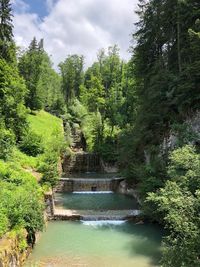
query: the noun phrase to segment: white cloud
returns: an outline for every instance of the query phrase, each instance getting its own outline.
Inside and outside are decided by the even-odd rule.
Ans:
[[[66,56],[73,53],[82,54],[86,57],[86,61],[87,65],[96,59],[97,50],[103,47],[105,48],[113,44],[118,44],[121,49],[121,54],[123,58],[128,58],[128,53],[127,51],[130,45],[131,34],[134,28],[133,24],[136,20],[136,16],[134,12],[137,0],[84,0],[56,0],[46,0],[47,5],[50,13],[41,21],[38,16],[39,15],[28,13],[27,7],[16,13],[14,19],[15,30],[14,30],[16,42],[20,45],[25,46],[30,43],[30,40],[35,36],[39,39],[44,37],[45,43],[45,47],[48,53],[51,54],[54,62],[56,64],[65,59]],[[14,0],[20,3],[23,0]]]
[[[14,30],[15,36],[16,44],[24,48],[25,47],[27,47],[30,43],[34,36],[37,36],[38,40],[40,37],[41,39],[43,35],[41,30],[40,29],[39,24],[40,26],[40,22],[37,15],[35,14],[24,13],[22,14],[15,14],[14,20],[15,32]]]
[[[27,4],[22,0],[11,0],[11,3],[17,12],[21,13],[22,12],[28,12],[29,8],[29,5]]]
[[[51,11],[55,3],[55,0],[46,0],[46,4],[48,11]]]

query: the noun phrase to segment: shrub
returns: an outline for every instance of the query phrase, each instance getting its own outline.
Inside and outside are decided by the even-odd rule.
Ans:
[[[6,233],[8,229],[9,223],[8,219],[5,213],[1,208],[0,210],[0,238]]]
[[[1,189],[0,194],[0,221],[1,233],[5,232],[10,229],[19,228],[24,228],[27,230],[28,234],[32,234],[43,229],[43,210],[44,210],[42,194],[37,182],[33,180],[20,185],[16,185],[10,182],[1,182],[0,185]],[[6,211],[6,213],[1,212],[1,207],[3,207]]]
[[[44,152],[44,148],[41,137],[35,133],[31,131],[28,131],[21,142],[19,146],[21,151],[30,156],[37,156],[38,154],[42,154]]]
[[[13,147],[15,143],[15,138],[13,133],[8,130],[4,129],[5,128],[0,128],[0,159],[7,160],[11,154],[13,149]]]
[[[58,166],[58,154],[54,152],[52,150],[50,154],[48,153],[44,155],[44,162],[40,167],[39,169],[43,174],[41,181],[41,184],[46,184],[51,186],[54,187],[57,183],[59,177]]]

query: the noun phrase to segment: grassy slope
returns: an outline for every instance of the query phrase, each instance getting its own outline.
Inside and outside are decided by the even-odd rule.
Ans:
[[[62,133],[63,131],[63,129],[62,120],[44,111],[40,111],[35,115],[29,115],[28,117],[28,121],[30,124],[31,129],[37,134],[41,136],[45,145],[52,141],[51,140],[55,132],[59,132]]]
[[[51,146],[51,140],[53,143],[54,133],[57,132],[61,135],[63,135],[63,129],[62,120],[44,111],[39,111],[41,112],[38,112],[34,115],[28,115],[28,120],[31,130],[41,136],[45,147],[46,150],[50,144]],[[36,157],[32,157],[27,155],[23,153],[17,148],[15,148],[14,151],[12,161],[20,163],[21,166],[25,168],[32,167],[30,168],[36,169],[41,160],[41,156]]]

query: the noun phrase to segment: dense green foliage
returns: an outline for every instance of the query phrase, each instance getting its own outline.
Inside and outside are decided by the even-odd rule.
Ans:
[[[0,163],[0,183],[1,187],[0,196],[0,211],[2,219],[0,226],[0,231],[1,235],[5,233],[8,230],[18,227],[24,227],[30,235],[34,234],[37,230],[42,230],[43,226],[43,206],[42,191],[40,190],[36,180],[32,175],[27,173],[21,168],[20,164],[16,162],[12,162],[6,163],[2,161]]]
[[[16,67],[10,65],[4,60],[0,60],[0,118],[2,126],[11,131],[16,135],[16,139],[20,139],[23,133],[23,129],[26,125],[26,110],[24,104],[24,99],[26,92],[26,88],[22,79],[19,75]]]
[[[15,45],[13,41],[13,33],[12,14],[12,10],[10,0],[1,0],[0,3],[0,19],[1,17],[0,26],[0,58],[10,62],[10,63],[14,63],[16,61],[15,58]]]
[[[80,91],[79,93],[79,88],[82,82],[83,76],[83,69],[84,61],[83,56],[73,55],[71,55],[67,57],[65,61],[59,64],[60,69],[62,77],[62,89],[64,97],[67,103],[71,103],[69,102],[75,97],[79,97]]]
[[[170,232],[170,235],[164,239],[163,266],[171,266],[175,267],[184,266],[199,266],[200,262],[199,252],[200,242],[199,242],[200,226],[199,216],[200,208],[200,155],[196,153],[195,149],[189,146],[185,146],[172,152],[170,156],[170,163],[168,167],[168,179],[165,184],[164,187],[155,193],[149,193],[146,202],[153,212],[154,213],[150,215],[159,220],[163,220]]]
[[[45,108],[53,112],[62,112],[62,106],[60,84],[61,80],[59,76],[53,69],[48,56],[43,49],[43,43],[41,40],[38,45],[36,39],[34,38],[28,50],[21,56],[17,66],[17,60],[15,46],[13,39],[11,5],[9,0],[1,0],[0,3],[0,238],[8,231],[14,231],[22,238],[21,243],[22,249],[26,249],[26,241],[21,234],[21,229],[26,229],[28,234],[27,241],[33,243],[34,239],[35,233],[43,229],[44,217],[44,183],[50,186],[55,185],[58,177],[58,163],[64,143],[63,130],[61,120],[43,111],[39,113],[33,111],[38,109]],[[49,155],[51,155],[51,160],[47,160]],[[31,108],[32,115],[29,114]]]
[[[58,161],[62,150],[65,143],[64,142],[62,126],[62,121],[59,119],[43,111],[42,111],[35,115],[29,115],[28,118],[30,130],[20,143],[18,147],[26,153],[26,154],[21,153],[15,145],[15,141],[12,141],[12,150],[6,160],[8,162],[0,161],[0,182],[1,186],[0,195],[0,215],[1,219],[0,228],[0,236],[2,236],[6,231],[17,228],[25,228],[28,233],[29,242],[34,241],[33,236],[36,231],[42,230],[44,217],[43,214],[44,207],[43,198],[43,191],[42,187],[47,185],[48,187],[56,184],[57,178],[59,177],[58,168]],[[8,139],[10,138],[9,134],[3,132],[2,136]],[[43,127],[41,131],[41,125],[50,131],[46,131]],[[37,180],[40,179],[41,186],[39,185]],[[35,157],[37,153],[42,153],[42,154]],[[1,154],[7,156],[5,152]],[[10,148],[4,148],[8,150]],[[37,179],[34,176],[37,175]]]
[[[64,91],[63,93],[67,101],[68,123],[70,120],[72,129],[74,124],[79,124],[86,139],[87,143],[87,150],[100,153],[104,160],[114,163],[118,160],[118,151],[119,135],[121,129],[132,122],[135,115],[135,107],[134,107],[136,100],[135,93],[133,92],[134,82],[131,71],[132,67],[130,63],[123,62],[120,58],[118,46],[114,45],[115,46],[109,47],[107,51],[103,49],[98,52],[97,57],[97,61],[83,73],[82,69],[83,63],[83,58],[76,55],[68,57],[65,62],[60,64],[61,72],[63,79],[62,87]],[[78,81],[78,91],[76,85],[74,81]]]
[[[19,65],[18,63],[19,69],[21,74],[25,80],[28,91],[26,98],[26,106],[33,110],[39,110],[45,108],[51,111],[62,110],[62,103],[60,85],[61,80],[58,74],[53,70],[51,61],[47,54],[44,50],[43,45],[43,39],[38,43],[35,37],[31,42],[29,48],[22,55],[19,59]]]
[[[136,41],[136,46],[132,48],[131,71],[134,78],[133,88],[133,94],[135,101],[135,114],[131,123],[121,134],[120,157],[121,166],[126,168],[125,174],[130,178],[130,182],[139,185],[141,197],[145,203],[143,207],[148,217],[165,225],[170,234],[164,240],[162,266],[200,266],[199,243],[198,239],[200,228],[198,216],[199,212],[199,170],[200,162],[198,145],[200,136],[195,127],[199,124],[198,118],[196,124],[191,124],[199,110],[199,85],[200,80],[199,71],[200,64],[199,57],[200,41],[198,33],[199,29],[200,5],[199,1],[174,1],[168,0],[158,1],[154,0],[146,1],[141,0],[138,9],[139,21],[136,25],[137,29],[133,36]],[[186,144],[194,144],[196,148],[188,146]]]
[[[132,58],[130,62],[130,71],[135,80],[132,83],[132,96],[135,100],[135,104],[130,128],[123,132],[122,136],[121,157],[121,162],[122,166],[128,166],[128,175],[134,179],[136,183],[144,183],[144,191],[151,191],[162,185],[166,175],[166,166],[168,155],[168,151],[174,147],[181,146],[190,142],[198,142],[199,136],[195,133],[187,122],[188,118],[192,118],[196,113],[199,108],[199,44],[200,40],[198,35],[199,3],[196,1],[172,1],[140,1],[138,13],[140,20],[136,25],[137,30],[133,37],[136,42],[136,47],[132,48],[133,52]],[[175,144],[170,145],[170,137],[176,136]],[[154,176],[154,189],[152,182]],[[149,185],[146,183],[149,179]]]
[[[19,67],[20,73],[24,78],[26,82],[26,85],[28,89],[28,93],[26,97],[26,105],[32,110],[36,110],[41,109],[43,104],[42,100],[42,92],[40,92],[38,86],[37,87],[40,77],[40,70],[42,62],[43,52],[43,48],[37,44],[37,42],[36,38],[34,38],[31,43],[27,52],[22,55],[19,62]]]
[[[20,144],[19,147],[21,151],[30,156],[36,156],[44,151],[43,146],[41,141],[41,137],[33,132],[29,131],[28,131],[23,138],[23,139]]]
[[[188,267],[200,265],[199,243],[200,225],[198,216],[200,211],[200,181],[199,126],[200,90],[200,3],[196,0],[160,0],[140,0],[137,12],[139,18],[133,38],[134,45],[131,49],[132,56],[130,61],[125,62],[121,59],[117,45],[111,46],[106,50],[102,49],[98,52],[96,61],[89,67],[84,69],[84,56],[70,55],[59,64],[59,75],[53,68],[50,58],[44,49],[43,39],[38,42],[34,37],[27,50],[17,59],[15,45],[13,40],[11,7],[9,0],[0,0],[0,189],[0,237],[7,231],[17,227],[26,228],[31,238],[34,232],[42,229],[43,213],[42,186],[55,186],[59,175],[58,164],[61,154],[70,153],[71,137],[75,131],[81,132],[85,150],[97,153],[108,163],[118,164],[128,181],[139,188],[144,211],[149,218],[163,224],[170,234],[164,239],[162,265],[166,267]],[[42,173],[36,182],[33,171]],[[51,115],[45,111],[55,114],[60,118]],[[196,115],[198,119],[192,124]],[[65,134],[62,127],[63,121]]]

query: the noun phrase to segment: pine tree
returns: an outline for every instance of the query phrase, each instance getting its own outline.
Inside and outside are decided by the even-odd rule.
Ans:
[[[19,67],[20,73],[23,77],[25,80],[28,91],[28,93],[26,99],[26,106],[30,108],[32,110],[38,110],[42,108],[43,108],[44,103],[43,94],[40,90],[40,87],[38,87],[38,83],[40,79],[41,73],[41,67],[44,57],[44,51],[40,51],[39,48],[36,38],[34,37],[30,44],[28,49],[22,56],[19,60]]]
[[[10,0],[1,0],[0,3],[0,40],[1,40],[5,42],[11,42],[13,37],[13,31],[12,33],[13,28],[12,21],[12,10]]]
[[[38,47],[39,51],[44,51],[44,39],[41,39],[38,44]]]
[[[12,15],[12,10],[10,0],[0,0],[0,56],[5,59],[8,60],[13,60],[12,57],[13,51],[12,51],[14,46],[13,39],[13,34]],[[10,49],[11,51],[8,50]]]
[[[29,51],[37,51],[38,47],[38,45],[36,37],[34,37],[29,46]]]

